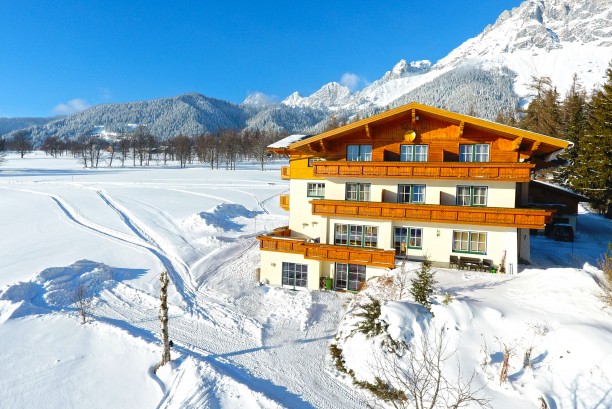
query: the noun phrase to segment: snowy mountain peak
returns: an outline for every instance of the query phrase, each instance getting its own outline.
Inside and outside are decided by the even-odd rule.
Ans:
[[[300,93],[294,92],[282,102],[287,106],[297,107],[324,108],[332,109],[336,107],[344,105],[350,101],[351,97],[351,92],[349,88],[336,82],[331,82],[326,84],[310,96],[306,97],[301,97]]]
[[[251,105],[259,107],[265,107],[273,103],[274,103],[274,99],[268,95],[261,92],[254,92],[245,99],[242,104],[245,105]]]
[[[381,78],[381,82],[385,82],[391,80],[405,77],[411,75],[422,74],[426,72],[431,68],[432,64],[429,60],[425,60],[415,61],[409,63],[404,59],[402,59],[393,67],[391,71],[387,71],[383,77]]]

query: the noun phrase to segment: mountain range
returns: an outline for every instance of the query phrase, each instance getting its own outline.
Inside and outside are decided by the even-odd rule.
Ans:
[[[144,124],[155,134],[163,138],[183,133],[189,135],[212,132],[220,128],[253,128],[305,133],[319,132],[332,114],[342,119],[370,115],[392,107],[415,101],[492,120],[500,112],[526,105],[530,99],[529,85],[533,77],[549,76],[562,96],[569,87],[575,73],[587,91],[602,83],[605,71],[612,59],[612,0],[525,0],[516,8],[503,12],[494,24],[487,26],[481,34],[466,41],[435,64],[427,60],[409,62],[401,60],[378,80],[356,93],[336,82],[330,82],[308,97],[295,92],[280,102],[274,102],[261,93],[253,94],[239,105],[198,94],[187,94],[170,98],[115,104],[98,105],[73,115],[30,126],[28,130],[36,146],[51,134],[69,139],[102,127],[110,131],[121,131],[128,124]]]

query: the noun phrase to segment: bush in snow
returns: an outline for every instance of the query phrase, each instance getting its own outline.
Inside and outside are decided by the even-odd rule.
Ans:
[[[609,244],[609,250],[604,256],[600,262],[600,268],[603,273],[603,283],[601,284],[602,290],[600,296],[601,300],[607,304],[608,306],[612,307],[612,244]]]

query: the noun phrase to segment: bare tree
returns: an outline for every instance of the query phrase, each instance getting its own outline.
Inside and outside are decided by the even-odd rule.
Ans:
[[[20,130],[15,132],[12,139],[9,143],[9,149],[13,150],[20,154],[20,157],[23,158],[25,154],[30,152],[34,149],[31,141],[28,136],[28,132],[24,130]]]
[[[75,288],[74,293],[74,298],[78,313],[81,319],[81,323],[84,324],[86,323],[88,318],[91,314],[92,308],[92,300],[91,295],[88,289],[85,285],[81,283]]]
[[[162,271],[160,275],[160,310],[159,317],[161,325],[162,345],[162,357],[160,367],[171,361],[170,348],[170,344],[168,328],[168,316],[167,295],[167,291],[169,283],[169,279],[166,271]]]
[[[393,351],[381,351],[375,357],[374,371],[375,377],[374,383],[356,381],[358,385],[366,388],[396,408],[404,408],[413,407],[417,409],[432,408],[460,408],[465,406],[485,408],[491,408],[489,400],[479,395],[482,388],[475,388],[474,384],[476,372],[474,372],[467,378],[462,375],[459,361],[457,365],[457,378],[450,379],[445,372],[444,367],[445,362],[456,356],[456,350],[448,350],[448,338],[443,328],[437,332],[433,331],[422,337],[421,342],[415,342]]]
[[[188,136],[182,135],[178,135],[171,140],[172,145],[177,159],[179,160],[180,166],[182,168],[186,167],[186,163],[191,160],[192,145],[192,141]]]
[[[612,307],[612,242],[609,246],[609,251],[604,254],[599,263],[599,266],[603,273],[603,280],[599,283],[601,290],[599,296],[600,298],[607,306]]]

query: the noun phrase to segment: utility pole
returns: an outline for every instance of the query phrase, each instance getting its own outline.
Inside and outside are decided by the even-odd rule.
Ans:
[[[167,290],[169,282],[167,271],[163,271],[160,275],[160,302],[161,300],[159,317],[161,325],[162,343],[163,351],[160,366],[162,366],[171,361],[170,350],[170,344],[168,330],[168,317],[167,294]]]

